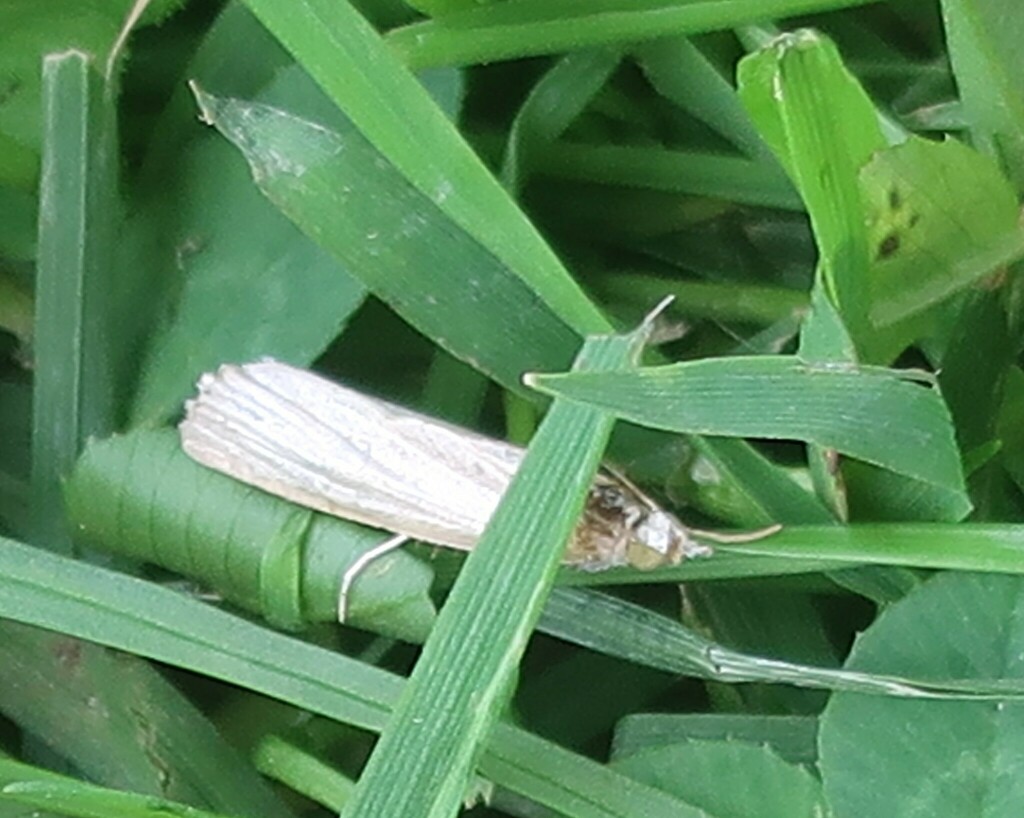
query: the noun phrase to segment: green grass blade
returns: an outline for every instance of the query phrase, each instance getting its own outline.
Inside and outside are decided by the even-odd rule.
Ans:
[[[0,792],[0,801],[18,804],[39,810],[83,818],[166,818],[169,814],[182,818],[224,818],[220,815],[154,796],[125,792],[88,785],[71,779],[19,781],[6,785]]]
[[[320,759],[279,736],[269,735],[263,738],[254,752],[254,764],[262,774],[323,805],[338,813],[350,797],[355,785],[353,781]]]
[[[744,158],[666,149],[658,147],[624,146],[611,144],[593,145],[564,141],[550,146],[537,160],[537,172],[558,178],[610,185],[614,184],[718,198],[737,203],[797,210],[803,210],[802,203],[783,173],[774,166]]]
[[[790,175],[807,206],[820,255],[819,267],[829,294],[857,343],[864,344],[868,307],[867,288],[868,246],[857,173],[873,152],[886,146],[873,104],[854,77],[847,72],[833,43],[819,34],[806,30],[782,36],[740,63],[738,70],[740,96],[764,137]]]
[[[5,690],[4,713],[26,731],[31,732],[90,781],[230,813],[263,815],[274,818],[287,818],[291,815],[253,769],[198,710],[169,681],[144,662],[131,656],[117,655],[95,644],[79,642],[70,636],[20,624],[7,618],[0,625],[0,684]],[[159,753],[153,754],[152,735],[160,735]],[[88,576],[97,569],[80,566],[81,575]],[[26,604],[25,599],[14,592],[15,604]],[[4,597],[11,589],[4,580]]]
[[[38,540],[60,549],[68,548],[61,517],[60,481],[70,470],[86,435],[108,432],[113,424],[108,366],[97,334],[110,321],[97,297],[103,295],[112,254],[113,224],[118,212],[112,174],[116,168],[110,128],[113,109],[89,56],[75,51],[47,57],[44,63],[44,149],[39,218],[39,238],[34,337],[36,374],[33,394],[32,479]]]
[[[575,585],[617,584],[657,581],[680,581],[768,576],[864,565],[884,565],[1018,574],[1024,569],[1024,529],[1014,524],[979,524],[907,523],[903,524],[858,524],[850,526],[787,526],[778,533],[755,543],[718,545],[713,558],[688,561],[678,566],[662,568],[647,573],[624,569],[612,569],[599,576],[567,571],[562,581]]]
[[[590,303],[528,221],[442,113],[372,28],[349,4],[325,0],[246,0],[246,5],[282,43],[388,163],[457,227],[540,295],[556,317],[580,334],[608,331],[609,325],[595,307]],[[450,258],[444,263],[457,264],[457,259]],[[381,236],[375,246],[388,240]]]
[[[555,315],[558,293],[548,288],[538,292],[522,269],[528,254],[509,265],[457,226],[439,206],[455,192],[447,188],[428,198],[410,184],[353,127],[339,133],[269,106],[213,97],[198,91],[205,117],[241,148],[262,190],[295,222],[359,276],[371,291],[432,340],[512,389],[521,389],[521,371],[538,361],[559,361],[566,366],[579,340],[572,328]],[[575,327],[586,326],[589,303],[577,290]]]
[[[1021,30],[1019,10],[1006,3],[982,3],[975,0],[945,0],[941,3],[949,51],[961,103],[974,144],[980,149],[998,159],[1019,187],[1024,181],[1024,98],[1017,80],[1023,65],[1018,44]]]
[[[729,545],[721,548],[738,553],[785,556],[803,559],[815,556],[825,560],[844,559],[853,563],[899,565],[913,567],[953,569],[1017,574],[1024,570],[1024,527],[1011,524],[948,525],[949,524],[862,525],[822,528],[807,527],[786,529],[776,537],[756,544]]]
[[[993,675],[986,678],[960,679],[950,670],[939,673],[915,673],[894,662],[892,666],[876,666],[871,672],[815,666],[745,653],[717,643],[669,618],[615,597],[581,590],[557,589],[551,596],[541,622],[544,631],[623,659],[673,673],[732,683],[767,682],[816,689],[832,689],[846,692],[904,698],[998,699],[1004,696],[1021,697],[1024,687],[1019,680]]]
[[[814,764],[817,759],[817,719],[813,716],[798,716],[716,713],[709,714],[639,713],[623,718],[617,726],[614,738],[613,757],[617,759],[626,757],[642,750],[692,739],[730,739],[755,743],[770,747],[783,758],[791,762],[803,764]]]
[[[374,731],[381,731],[401,691],[402,680],[397,676],[336,653],[276,633],[154,584],[42,552],[11,540],[0,540],[0,616],[86,639],[208,675],[262,693],[341,722]],[[593,762],[509,725],[499,724],[480,760],[481,769],[495,782],[574,818],[627,818],[638,814],[669,818],[685,813],[685,804],[657,790],[631,781]],[[551,769],[563,768],[570,777],[552,781]],[[252,809],[251,814],[266,815],[266,810]]]
[[[684,37],[668,37],[641,44],[633,53],[639,65],[659,93],[712,128],[748,157],[774,161],[744,108],[732,83],[720,72],[715,64],[690,40]]]
[[[727,484],[740,493],[749,504],[751,513],[738,519],[733,516],[724,517],[744,526],[755,527],[776,521],[787,525],[798,524],[827,524],[833,519],[827,508],[811,493],[797,484],[790,474],[766,458],[744,441],[718,437],[699,438],[695,444],[706,461],[706,471],[712,478],[705,481],[706,487],[702,493],[706,497],[725,482],[720,477],[727,474],[731,479]]]
[[[520,191],[531,173],[533,154],[545,149],[564,132],[608,80],[619,64],[622,55],[616,50],[597,49],[567,55],[548,71],[534,87],[520,108],[510,129],[501,168],[501,180],[512,191]]]
[[[725,29],[751,22],[863,5],[874,0],[706,0],[699,2],[680,0],[603,0],[582,5],[571,0],[520,0],[511,4],[492,4],[446,15],[439,19],[410,25],[392,32],[387,39],[408,65],[418,68],[433,65],[464,65],[606,45],[624,45],[668,35],[692,34]]]
[[[388,730],[383,734],[343,815],[438,816],[454,815],[463,799],[478,752],[506,703],[517,666],[585,500],[612,427],[612,420],[604,413],[580,406],[555,404],[535,436],[523,462],[481,538],[467,560],[408,683]],[[619,338],[600,337],[586,343],[576,366],[583,371],[622,368],[638,355],[647,327],[632,335]],[[401,788],[389,785],[402,780]]]
[[[799,440],[825,446],[953,492],[964,493],[963,477],[949,415],[937,391],[908,381],[896,371],[872,368],[814,366],[788,356],[722,358],[640,369],[630,372],[529,375],[528,383],[547,393],[600,406],[638,424],[684,433]],[[899,418],[900,426],[877,424],[878,417]]]
[[[695,318],[703,318],[727,323],[738,322],[759,325],[771,324],[799,315],[807,309],[808,300],[805,294],[797,290],[773,286],[689,280],[630,271],[627,275],[605,277],[594,284],[604,298],[616,304],[629,303],[642,310],[669,294],[676,296],[671,312]]]
[[[983,814],[1012,814],[1022,794],[1020,778],[1007,772],[1016,768],[1022,750],[1021,709],[1003,702],[980,703],[948,702],[933,710],[913,701],[883,701],[874,697],[839,694],[832,697],[821,718],[819,746],[826,792],[837,815],[916,814],[947,818]],[[938,576],[883,612],[857,641],[844,668],[850,672],[871,672],[878,668],[941,678],[952,672],[979,679],[1005,674],[1021,676],[1022,637],[1022,579],[981,575],[947,574]],[[869,788],[862,785],[867,779],[877,783]]]
[[[104,85],[88,56],[71,51],[48,57],[44,64],[45,107],[44,178],[41,190],[39,260],[37,279],[33,446],[37,541],[50,547],[66,548],[61,485],[87,435],[108,433],[116,421],[114,383],[123,383],[133,353],[116,306],[123,280],[116,278],[114,254],[122,212],[115,185],[120,159],[117,151],[115,89]],[[94,646],[23,629],[15,636],[10,622],[3,644],[10,653],[3,666],[21,681],[7,684],[6,710],[24,727],[99,780],[123,784],[145,792],[159,792],[161,775],[169,776],[185,800],[201,800],[208,781],[184,762],[205,758],[208,770],[235,770],[233,782],[208,795],[232,809],[253,809],[279,815],[287,814],[245,768],[225,754],[226,746],[179,693],[142,662],[117,661]],[[137,720],[166,725],[162,761],[139,750],[145,735]],[[87,701],[89,715],[104,714],[90,740],[85,710],[79,719],[68,715]],[[208,736],[202,752],[189,754],[185,749],[199,734]],[[68,663],[54,660],[64,654],[75,657],[76,673],[68,673]],[[24,683],[32,675],[48,681],[37,686]]]

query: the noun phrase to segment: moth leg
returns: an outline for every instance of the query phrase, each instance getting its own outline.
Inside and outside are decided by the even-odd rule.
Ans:
[[[367,566],[380,557],[404,545],[410,538],[406,535],[398,534],[373,547],[358,557],[344,572],[340,585],[338,600],[338,620],[342,625],[346,620],[349,594],[355,580]]]

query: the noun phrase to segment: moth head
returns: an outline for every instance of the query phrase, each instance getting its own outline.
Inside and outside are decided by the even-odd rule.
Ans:
[[[632,538],[627,548],[627,559],[629,564],[641,570],[649,570],[663,566],[679,564],[683,559],[698,556],[705,556],[711,553],[711,548],[694,540],[685,526],[673,515],[661,509],[652,510],[635,527]]]

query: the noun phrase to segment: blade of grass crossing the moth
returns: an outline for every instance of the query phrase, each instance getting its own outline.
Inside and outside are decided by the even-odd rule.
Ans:
[[[343,816],[365,815],[439,818],[456,814],[482,745],[505,706],[517,666],[552,583],[566,543],[581,510],[614,422],[606,413],[583,406],[556,402],[534,437],[523,462],[475,549],[471,552],[426,645],[386,731],[382,735]],[[648,323],[629,336],[600,336],[586,341],[575,366],[582,370],[618,369],[633,363],[650,327]]]
[[[521,211],[395,54],[352,5],[328,0],[245,0],[245,4],[294,56],[381,155],[422,194],[433,200],[446,217],[493,255],[531,289],[557,318],[581,335],[609,331],[609,324],[584,294]]]
[[[137,654],[234,684],[341,722],[372,731],[380,731],[399,696],[403,680],[391,673],[262,627],[165,588],[70,559],[58,557],[0,537],[0,616]],[[493,781],[572,818],[627,818],[638,814],[658,818],[676,818],[687,805],[663,792],[629,780],[592,761],[573,754],[511,725],[500,725],[480,762]],[[274,814],[265,807],[236,810],[236,814]],[[552,781],[552,769],[568,769],[566,775]]]
[[[908,523],[843,526],[786,526],[779,532],[758,542],[716,545],[714,559],[685,561],[681,564],[642,572],[626,569],[614,569],[598,574],[566,571],[561,582],[566,585],[604,585],[751,578],[832,570],[868,565],[1017,574],[1024,574],[1024,527],[1011,524],[981,524]]]
[[[852,564],[896,565],[911,567],[1016,574],[1024,573],[1024,526],[1009,524],[975,524],[910,523],[897,525],[868,525],[788,528],[764,543],[720,546],[720,550],[738,554],[754,554],[796,558],[847,559]]]
[[[0,616],[134,653],[250,689],[335,720],[371,731],[381,730],[401,691],[402,679],[388,672],[259,626],[169,589],[0,538],[0,570],[4,593],[0,595]],[[694,664],[718,672],[716,656],[724,656],[727,650],[718,646],[709,664],[706,640],[681,627],[676,621],[610,596],[562,588],[549,598],[543,628],[590,646],[674,672],[694,672]],[[983,680],[900,678],[903,685],[955,698],[997,697],[1024,698],[1024,683],[1018,678]],[[496,732],[486,752],[514,760],[518,769],[551,783],[542,741],[508,725]],[[1015,543],[1018,556],[1024,551],[1018,526],[913,526],[919,546],[924,550],[940,528],[964,530],[964,547],[979,549],[991,543]],[[818,673],[823,686],[833,690],[876,691],[893,680],[870,673],[857,673],[851,680],[833,669],[810,669],[803,674]],[[607,648],[615,634],[602,632],[610,614],[626,616],[628,629],[650,620],[658,623],[653,636]],[[743,681],[781,681],[770,663],[756,657],[758,665],[749,663]],[[509,730],[518,735],[514,743],[533,741],[532,751],[518,755],[504,742]],[[519,789],[506,779],[495,777],[495,782],[531,796],[532,785]],[[875,526],[881,533],[898,531],[903,526]],[[832,536],[839,528],[821,529],[821,536]],[[660,628],[670,622],[673,641]]]

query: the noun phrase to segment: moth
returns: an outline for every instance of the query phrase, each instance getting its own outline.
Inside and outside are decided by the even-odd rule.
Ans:
[[[179,427],[183,449],[196,462],[270,493],[315,510],[399,534],[386,545],[408,539],[464,550],[474,547],[520,464],[526,450],[338,385],[310,372],[274,360],[266,359],[242,365],[226,365],[199,378],[198,396],[186,403],[186,415]],[[712,553],[705,540],[721,542],[748,541],[772,532],[776,527],[743,534],[722,534],[688,528],[629,481],[609,468],[597,474],[581,517],[566,548],[564,563],[591,572],[626,565],[645,570]],[[343,594],[352,577],[346,576]]]

